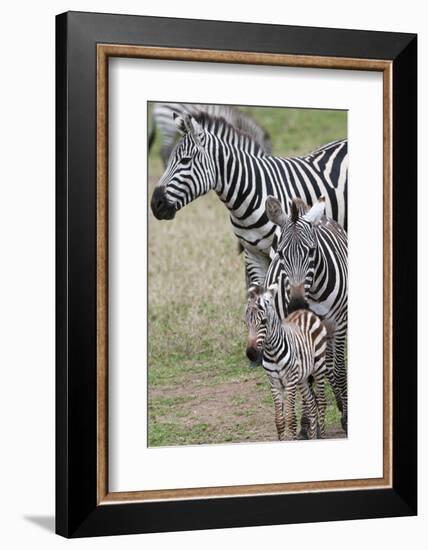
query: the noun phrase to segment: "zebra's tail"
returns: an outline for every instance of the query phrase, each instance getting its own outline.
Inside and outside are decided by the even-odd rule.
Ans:
[[[153,119],[153,122],[152,127],[149,134],[148,143],[148,150],[150,153],[150,150],[152,146],[156,136],[156,125],[154,121]]]

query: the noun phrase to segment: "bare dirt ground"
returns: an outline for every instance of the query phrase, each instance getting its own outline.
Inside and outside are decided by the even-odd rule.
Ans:
[[[176,444],[196,444],[238,442],[258,442],[277,441],[277,435],[274,422],[273,405],[253,379],[243,381],[235,381],[212,384],[202,383],[198,384],[193,381],[192,387],[185,383],[152,390],[151,397],[152,402],[163,402],[167,394],[167,409],[163,408],[162,417],[162,422],[171,425],[175,425],[177,434],[188,434],[181,439],[179,435]],[[336,422],[336,425],[329,424],[325,438],[329,439],[346,437],[344,433]],[[194,432],[194,441],[190,436]],[[268,384],[267,378],[265,382],[267,388]]]

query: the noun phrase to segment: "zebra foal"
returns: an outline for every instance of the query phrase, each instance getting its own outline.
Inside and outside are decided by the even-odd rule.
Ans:
[[[279,317],[274,306],[274,299],[277,285],[273,285],[265,292],[259,285],[249,288],[245,319],[249,334],[247,350],[247,357],[254,362],[261,353],[263,367],[268,375],[275,411],[275,422],[279,440],[296,439],[297,425],[295,406],[296,395],[298,388],[302,396],[304,414],[308,422],[307,438],[312,439],[316,437],[317,419],[319,422],[320,436],[325,438],[325,411],[326,407],[325,390],[325,382],[326,366],[325,359],[328,335],[326,327],[315,314],[307,310],[294,311],[284,322]],[[315,395],[308,379],[311,375],[316,385]]]

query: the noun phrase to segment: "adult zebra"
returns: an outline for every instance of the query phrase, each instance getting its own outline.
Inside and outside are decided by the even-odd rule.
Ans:
[[[264,153],[270,154],[272,149],[271,140],[267,131],[258,125],[256,121],[245,114],[236,107],[227,105],[200,104],[180,103],[155,103],[152,115],[152,127],[149,136],[149,151],[153,143],[158,129],[161,138],[160,153],[165,167],[170,157],[172,151],[177,140],[178,130],[173,118],[174,114],[184,116],[191,115],[196,117],[202,113],[206,113],[212,117],[221,117],[235,128],[252,137],[254,141]],[[202,121],[209,124],[210,118],[204,118]]]
[[[326,322],[329,326],[331,335],[327,348],[327,373],[334,392],[339,409],[342,413],[342,428],[347,431],[347,379],[345,363],[345,354],[347,327],[348,274],[347,273],[347,237],[345,231],[335,222],[324,215],[325,201],[322,196],[310,210],[300,199],[294,199],[291,203],[291,216],[287,215],[280,202],[275,197],[268,197],[266,204],[266,213],[271,222],[279,226],[281,230],[276,249],[267,273],[265,283],[266,288],[274,284],[279,285],[275,300],[276,310],[282,320],[294,311],[307,307]]]
[[[291,198],[300,197],[311,206],[321,194],[326,196],[326,210],[329,216],[346,227],[347,193],[347,140],[334,142],[305,157],[283,158],[264,154],[251,137],[235,128],[223,119],[202,113],[196,118],[189,116],[176,116],[175,122],[182,136],[172,153],[165,171],[152,194],[151,207],[156,218],[169,220],[174,218],[178,210],[195,199],[211,190],[215,191],[228,208],[233,230],[244,250],[248,286],[252,284],[263,284],[270,261],[269,254],[274,237],[276,226],[268,218],[265,211],[265,202],[268,194],[278,198],[287,212]]]

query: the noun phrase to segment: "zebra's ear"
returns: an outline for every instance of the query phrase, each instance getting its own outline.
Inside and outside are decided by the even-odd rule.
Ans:
[[[262,287],[256,284],[249,287],[248,292],[248,299],[252,300],[255,299],[263,293],[263,291]]]
[[[197,136],[203,133],[203,129],[202,125],[193,118],[194,117],[189,116],[189,120],[190,130],[193,135]]]
[[[199,148],[203,148],[202,145],[202,136],[204,131],[202,125],[198,122],[191,116],[189,116],[189,121],[188,119],[189,127],[189,131],[193,138],[196,144]]]
[[[283,208],[279,200],[272,196],[268,196],[266,200],[265,207],[266,213],[269,220],[273,223],[277,225],[282,226],[286,223],[287,217]]]
[[[183,115],[185,116],[175,113],[177,112],[173,112],[173,119],[177,127],[177,128],[181,135],[184,135],[190,132],[191,129],[189,121],[189,115]]]
[[[321,219],[325,212],[325,197],[321,196],[315,204],[311,208],[303,217],[303,219],[315,225],[319,223]]]

